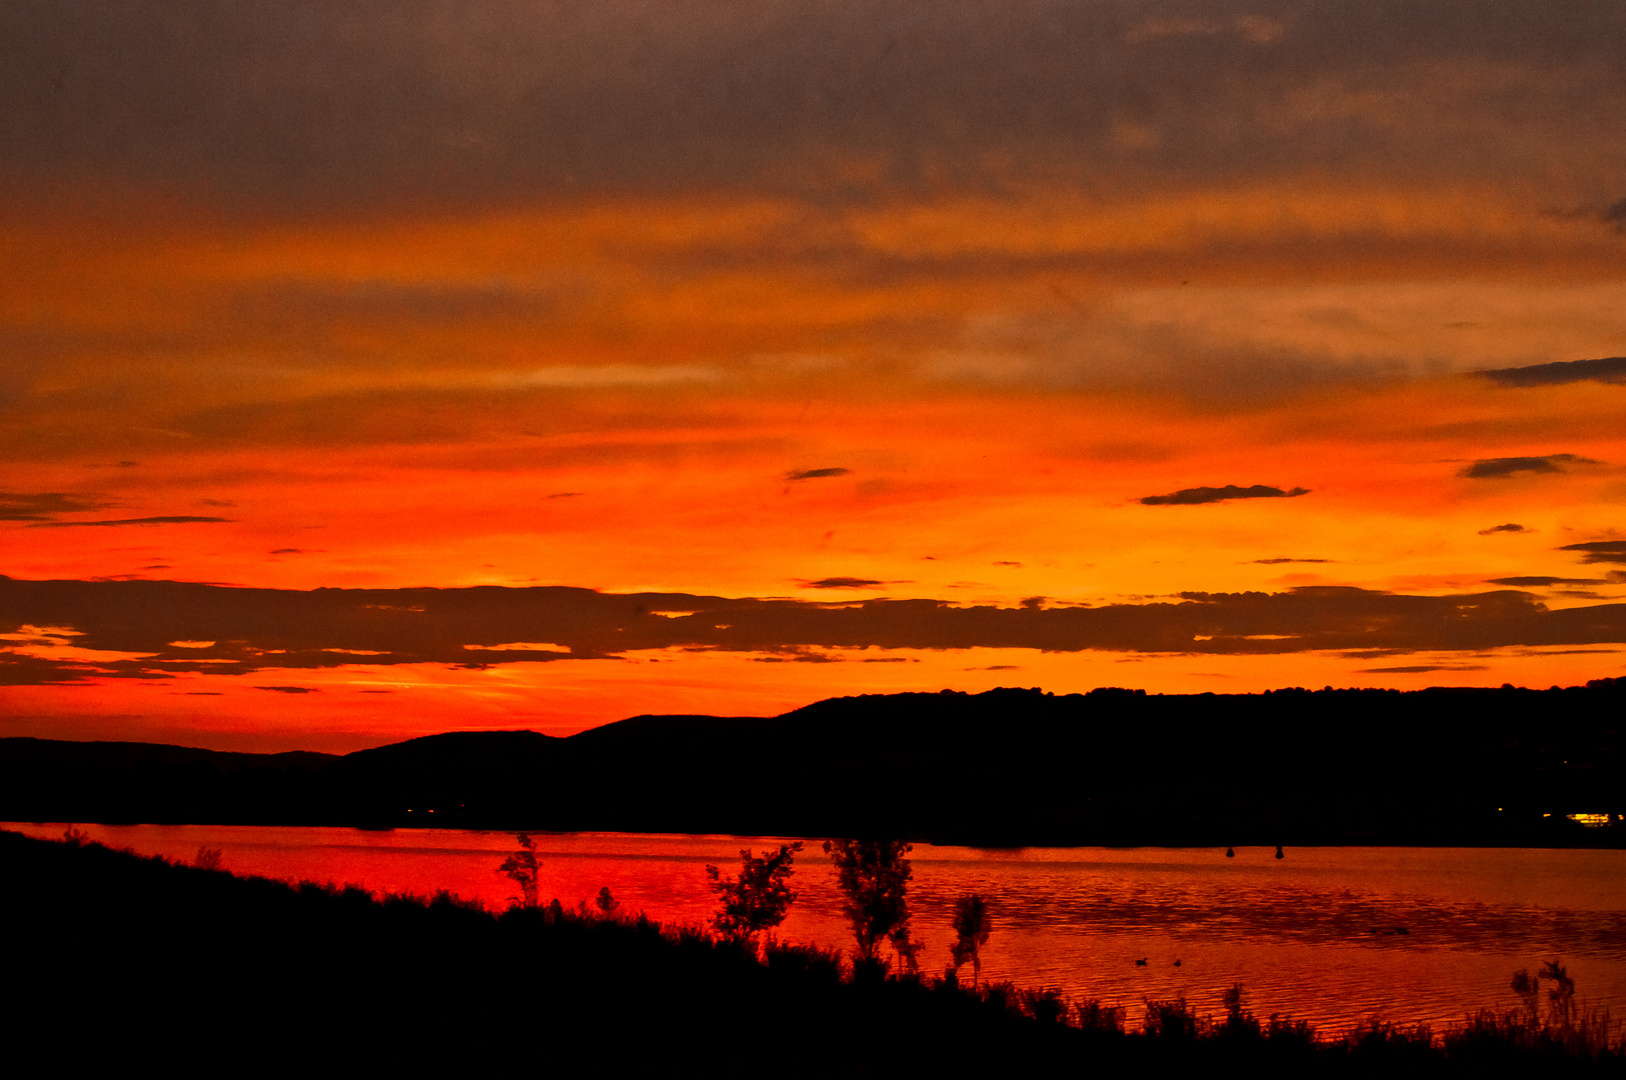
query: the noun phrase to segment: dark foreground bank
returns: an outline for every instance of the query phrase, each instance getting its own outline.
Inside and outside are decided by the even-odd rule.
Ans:
[[[834,956],[798,946],[769,949],[764,960],[699,932],[543,907],[494,915],[448,897],[376,899],[361,890],[247,879],[85,844],[40,841],[0,831],[0,913],[8,942],[0,1034],[12,1057],[42,1051],[65,1072],[96,1065],[158,1064],[170,1071],[385,1071],[632,1075],[678,1070],[718,1076],[992,1076],[1122,1069],[1159,1075],[1205,1070],[1247,1070],[1247,1075],[1621,1075],[1626,1047],[1605,1048],[1579,1031],[1489,1016],[1434,1040],[1379,1027],[1330,1042],[1291,1022],[1256,1021],[1240,1009],[1214,1022],[1192,1016],[1177,1002],[1153,1006],[1144,1029],[1125,1033],[1112,1010],[1005,987],[974,993],[945,980],[855,977]]]

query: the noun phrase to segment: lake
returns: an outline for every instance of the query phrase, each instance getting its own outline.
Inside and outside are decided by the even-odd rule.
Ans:
[[[1372,1017],[1442,1027],[1481,1007],[1510,1008],[1512,972],[1557,959],[1575,976],[1578,998],[1626,1019],[1626,851],[1513,849],[1289,848],[1279,861],[1273,848],[1205,849],[1036,848],[995,850],[917,845],[908,900],[925,972],[940,972],[947,964],[953,902],[966,891],[988,896],[995,926],[984,955],[983,976],[1124,1005],[1137,1023],[1143,1002],[1184,995],[1199,1013],[1223,1014],[1220,995],[1240,982],[1256,1015],[1290,1014],[1333,1036]],[[201,847],[219,848],[225,870],[283,879],[360,884],[373,891],[453,892],[500,909],[517,890],[495,868],[515,846],[513,834],[454,830],[369,831],[346,828],[80,825],[94,840],[145,854],[190,861]],[[576,833],[536,835],[543,896],[574,905],[607,886],[628,912],[642,911],[663,922],[702,923],[714,908],[704,868],[709,863],[737,873],[742,846],[759,853],[780,839],[713,836]],[[817,841],[808,840],[792,882],[800,894],[779,934],[785,940],[851,949],[830,864]],[[60,838],[67,824],[4,824],[33,836]]]

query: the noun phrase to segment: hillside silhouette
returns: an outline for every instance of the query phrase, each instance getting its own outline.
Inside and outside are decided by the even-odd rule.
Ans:
[[[895,837],[984,846],[1062,845],[1403,844],[1621,846],[1626,836],[1626,761],[1620,750],[1626,679],[1561,689],[1282,690],[1256,695],[1152,695],[1113,688],[1062,697],[1024,689],[863,696],[825,700],[777,717],[641,716],[561,738],[525,731],[447,733],[340,755],[226,753],[149,744],[0,739],[0,820],[446,827]],[[1609,814],[1609,825],[1585,828],[1568,814]]]

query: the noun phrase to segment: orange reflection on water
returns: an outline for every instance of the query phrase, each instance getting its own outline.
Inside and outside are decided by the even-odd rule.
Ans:
[[[1240,848],[1233,859],[1207,849],[979,849],[918,845],[913,852],[909,903],[926,973],[946,967],[954,900],[972,890],[989,897],[995,929],[984,954],[984,976],[1124,1005],[1138,1019],[1142,1001],[1184,995],[1200,1012],[1222,1013],[1222,991],[1240,981],[1258,1015],[1290,1012],[1333,1036],[1372,1017],[1444,1026],[1481,1007],[1509,1008],[1511,972],[1561,958],[1575,977],[1582,1000],[1626,1014],[1626,852],[1505,849],[1293,848],[1278,862],[1272,849]],[[426,894],[445,889],[500,909],[519,891],[496,868],[515,845],[513,834],[438,829],[373,831],[339,828],[80,825],[98,841],[180,861],[193,860],[201,847],[220,848],[222,867],[240,874],[360,884],[372,890]],[[627,913],[643,912],[666,923],[703,923],[714,909],[703,867],[737,868],[740,847],[763,851],[780,838],[577,833],[536,835],[540,894],[574,907],[608,887]],[[808,844],[791,882],[800,894],[780,932],[781,939],[851,951],[832,871],[816,840]],[[66,824],[4,826],[44,838],[61,836]]]

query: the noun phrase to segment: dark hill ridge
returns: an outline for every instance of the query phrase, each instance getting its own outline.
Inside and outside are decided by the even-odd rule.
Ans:
[[[1626,680],[1602,680],[1568,689],[1295,690],[1253,695],[1152,695],[1113,688],[1059,697],[1032,690],[869,696],[825,700],[778,717],[640,716],[561,739],[526,731],[448,733],[345,755],[224,753],[146,744],[0,739],[0,819],[621,830],[796,835],[887,835],[988,845],[1089,844],[1626,844],[1626,825],[1583,828],[1565,814],[1626,812],[1626,758],[1620,751]]]

